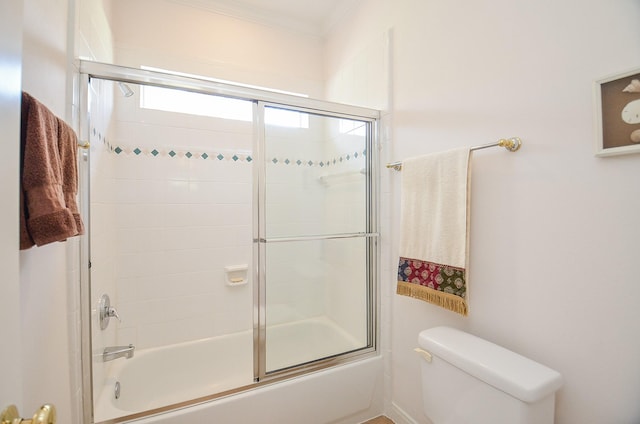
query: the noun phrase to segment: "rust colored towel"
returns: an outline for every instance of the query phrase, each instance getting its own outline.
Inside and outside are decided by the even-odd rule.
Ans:
[[[79,233],[73,213],[67,206],[65,199],[62,162],[61,156],[67,161],[70,156],[66,148],[77,149],[77,143],[70,146],[61,140],[58,118],[42,104],[27,93],[23,93],[22,101],[21,154],[21,168],[20,249],[27,249],[35,245],[39,246],[58,241],[62,241]],[[61,155],[60,146],[66,152]]]
[[[78,188],[77,153],[78,140],[76,135],[72,128],[61,119],[58,118],[58,149],[60,156],[63,191],[66,206],[72,214],[74,218],[77,232],[73,235],[80,235],[84,234],[84,226],[80,216],[76,199]]]

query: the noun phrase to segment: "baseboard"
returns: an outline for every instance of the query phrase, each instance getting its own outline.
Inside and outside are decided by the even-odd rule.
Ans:
[[[410,416],[393,402],[391,404],[391,409],[388,416],[395,424],[420,424]]]

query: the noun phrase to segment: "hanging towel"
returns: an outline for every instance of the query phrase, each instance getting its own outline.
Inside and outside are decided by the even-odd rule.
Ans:
[[[75,133],[72,138],[68,133],[71,129],[62,128],[60,121],[49,109],[27,93],[23,92],[22,99],[21,134],[20,244],[20,249],[27,249],[35,245],[40,246],[57,241],[63,241],[72,236],[80,234],[73,212],[67,205],[65,190],[77,190],[77,182],[65,181],[64,177],[77,178],[77,171],[72,173],[67,169],[63,170],[63,160],[69,167],[71,161],[75,162],[76,153],[70,151],[77,149],[77,141],[71,141],[75,139]],[[66,133],[61,135],[61,130]]]
[[[78,140],[76,135],[72,128],[65,122],[61,119],[57,117],[58,125],[58,150],[60,154],[60,160],[62,175],[63,191],[66,208],[72,213],[76,227],[76,235],[80,235],[84,234],[84,226],[79,211],[76,199],[78,190],[78,176],[77,153]]]
[[[467,299],[468,287],[467,269],[468,255],[469,213],[469,168],[470,148],[462,148],[408,159],[402,162],[401,225],[397,294],[409,296],[432,303],[463,315],[468,313]]]

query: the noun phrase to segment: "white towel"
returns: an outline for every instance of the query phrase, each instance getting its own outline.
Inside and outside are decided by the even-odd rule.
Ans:
[[[467,300],[468,284],[467,276],[469,220],[469,169],[470,149],[467,147],[403,160],[402,168],[401,227],[397,293],[427,301],[464,315],[468,312]]]

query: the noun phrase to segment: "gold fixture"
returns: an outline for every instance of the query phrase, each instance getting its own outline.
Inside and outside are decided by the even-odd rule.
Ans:
[[[87,141],[85,141],[81,143],[78,143],[78,147],[84,149],[89,149],[90,145],[91,144]]]
[[[515,152],[521,148],[522,142],[520,138],[516,137],[513,137],[508,139],[499,139],[497,142],[473,147],[470,148],[470,150],[478,150],[496,146],[503,147],[511,152]],[[397,171],[402,171],[402,162],[393,162],[386,165],[387,168],[391,168]]]
[[[56,424],[56,410],[54,406],[50,404],[45,404],[34,414],[32,419],[26,419],[20,418],[17,407],[15,405],[11,405],[0,413],[0,424]]]

